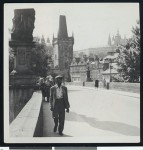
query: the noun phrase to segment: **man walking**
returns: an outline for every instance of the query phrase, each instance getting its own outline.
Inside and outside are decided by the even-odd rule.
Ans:
[[[67,89],[66,87],[62,85],[62,83],[63,77],[61,76],[56,76],[56,83],[52,88],[51,86],[50,93],[50,99],[51,109],[55,125],[53,131],[56,132],[58,127],[58,131],[61,136],[63,135],[64,124],[65,118],[65,108],[67,113],[68,112],[69,114],[69,109],[70,105],[69,105]]]

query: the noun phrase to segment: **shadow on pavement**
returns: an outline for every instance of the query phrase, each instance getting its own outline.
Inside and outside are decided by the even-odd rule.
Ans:
[[[83,90],[68,90],[69,94],[71,92],[78,92]]]
[[[63,133],[64,134],[63,136],[60,136],[57,131],[56,134],[54,131],[53,133],[54,123],[52,116],[52,112],[50,110],[50,104],[44,101],[42,105],[43,105],[43,137],[72,137],[69,135],[65,134],[64,133],[64,130]]]
[[[74,112],[70,112],[68,116],[66,116],[66,120],[68,121],[72,121],[85,122],[89,124],[91,126],[95,128],[102,129],[102,130],[106,130],[118,133],[129,136],[139,136],[140,134],[140,129],[138,127],[134,126],[119,122],[107,121],[99,121],[98,119],[91,117],[86,117],[88,116],[78,114]]]

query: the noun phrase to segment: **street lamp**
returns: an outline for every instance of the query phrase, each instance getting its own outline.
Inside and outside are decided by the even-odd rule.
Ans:
[[[112,60],[110,58],[109,63],[110,75],[110,82],[112,82],[112,76],[111,69],[113,68],[111,64],[112,64]]]
[[[91,81],[90,74],[90,70],[89,63],[87,63],[87,80],[85,81],[90,82]]]
[[[110,82],[112,82],[112,76],[111,71],[112,67],[110,63],[109,69],[110,67]]]

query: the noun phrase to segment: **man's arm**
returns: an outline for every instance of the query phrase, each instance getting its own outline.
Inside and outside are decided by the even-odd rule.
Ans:
[[[51,87],[50,90],[50,95],[49,99],[51,108],[51,111],[53,111],[53,87]]]
[[[65,88],[65,92],[66,96],[65,94],[66,98],[66,109],[69,109],[70,107],[69,101],[68,98],[68,91],[66,86]]]

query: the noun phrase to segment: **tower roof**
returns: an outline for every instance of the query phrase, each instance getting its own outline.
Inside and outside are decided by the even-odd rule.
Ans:
[[[112,45],[111,40],[110,34],[109,33],[108,42],[108,46],[111,46]]]
[[[67,26],[66,21],[66,17],[62,15],[60,15],[59,22],[59,27],[58,36],[59,40],[61,38],[67,38],[68,37]]]

